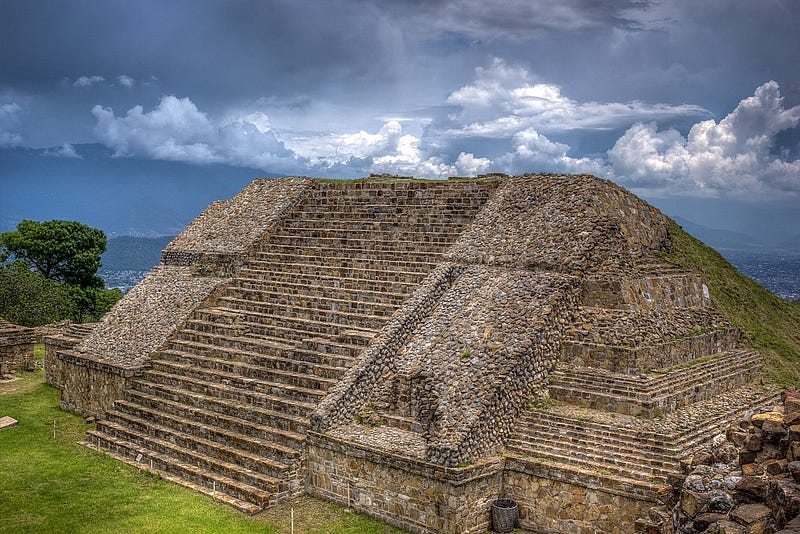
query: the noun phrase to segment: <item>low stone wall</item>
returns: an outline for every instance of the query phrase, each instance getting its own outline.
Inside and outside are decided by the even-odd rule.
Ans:
[[[60,382],[62,389],[60,404],[62,409],[85,416],[95,416],[99,417],[112,406],[115,400],[121,399],[130,379],[141,374],[143,367],[127,368],[103,363],[72,352],[59,352],[57,356],[60,364]]]
[[[31,328],[15,325],[7,321],[0,319],[0,376],[12,373],[18,370],[33,366],[33,346],[36,339],[35,330]]]
[[[517,500],[519,507],[519,526],[538,532],[593,534],[599,532],[610,534],[630,534],[633,522],[646,513],[653,503],[649,501],[606,490],[595,483],[587,480],[580,483],[572,483],[539,476],[526,467],[524,463],[507,460],[503,481],[503,496]]]
[[[64,381],[64,365],[58,357],[58,352],[73,349],[76,343],[71,340],[53,336],[45,338],[45,352],[44,365],[46,381],[51,386],[62,389]]]
[[[595,276],[584,279],[582,287],[581,305],[588,306],[632,310],[645,310],[654,308],[699,307],[708,306],[707,289],[698,275],[691,273],[677,275],[653,276],[636,276],[622,277],[618,275]]]
[[[496,457],[465,468],[446,468],[411,458],[387,455],[368,447],[361,447],[329,436],[310,432],[308,446],[308,493],[341,504],[411,532],[428,533],[459,534],[485,531],[490,525],[491,502],[500,496],[502,485],[502,463]]]
[[[734,350],[738,344],[740,332],[734,329],[723,329],[650,346],[638,347],[611,345],[595,343],[577,343],[573,341],[564,341],[561,361],[583,367],[595,367],[618,373],[637,374],[650,369],[662,369],[689,362],[708,355]]]

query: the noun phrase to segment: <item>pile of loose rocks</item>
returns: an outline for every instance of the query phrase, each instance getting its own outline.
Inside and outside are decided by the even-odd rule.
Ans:
[[[791,521],[800,515],[800,392],[786,390],[781,395],[783,403],[769,412],[755,414],[743,420],[715,439],[707,449],[698,452],[686,462],[685,468],[688,473],[680,487],[670,495],[664,495],[663,504],[650,510],[649,518],[636,522],[636,531],[651,534],[767,534],[779,532],[800,532],[793,530],[780,531]]]

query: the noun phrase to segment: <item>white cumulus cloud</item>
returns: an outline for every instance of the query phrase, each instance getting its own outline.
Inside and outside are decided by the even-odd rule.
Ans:
[[[785,110],[778,83],[770,81],[757,88],[753,96],[743,99],[733,111],[718,123],[713,120],[701,121],[693,126],[685,138],[674,129],[659,131],[655,123],[638,123],[629,128],[608,153],[608,157],[618,181],[635,188],[644,188],[665,193],[716,196],[724,193],[753,194],[784,192],[800,193],[800,160],[784,161],[772,152],[776,135],[783,130],[797,127],[800,122],[800,105]]]
[[[127,75],[123,74],[117,77],[117,81],[120,86],[129,87],[133,87],[135,84],[135,79]]]
[[[73,86],[83,88],[98,84],[104,82],[105,80],[104,76],[94,75],[89,76],[81,76],[73,82]]]
[[[215,123],[188,98],[180,98],[165,95],[153,110],[145,113],[142,106],[136,106],[128,111],[125,116],[116,116],[112,109],[97,105],[91,110],[97,121],[95,133],[99,141],[113,149],[116,156],[137,156],[196,163],[223,163],[269,169],[271,164],[277,167],[284,166],[292,161],[292,155],[276,137],[269,127],[266,116],[254,115],[231,119],[223,123]]]
[[[76,152],[73,145],[68,143],[66,143],[59,147],[48,149],[42,154],[46,156],[69,158],[82,159],[80,155]]]
[[[561,132],[578,129],[601,130],[624,127],[636,121],[657,120],[679,117],[709,116],[709,112],[701,107],[692,105],[649,104],[637,101],[621,103],[578,102],[563,95],[558,85],[545,83],[535,83],[532,76],[525,69],[511,66],[496,57],[488,68],[476,68],[476,78],[474,82],[451,93],[446,102],[460,109],[449,117],[457,125],[446,132],[452,136],[475,136],[495,138],[505,138],[532,127],[540,132]]]
[[[568,145],[552,141],[534,129],[530,128],[515,134],[512,140],[513,150],[497,159],[496,170],[501,170],[511,174],[535,171],[575,173],[590,173],[600,176],[609,175],[609,170],[603,160],[584,157],[576,158],[566,155],[570,149]]]

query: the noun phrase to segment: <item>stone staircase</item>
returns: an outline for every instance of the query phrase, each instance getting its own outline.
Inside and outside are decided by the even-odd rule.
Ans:
[[[760,372],[762,362],[757,352],[738,348],[739,334],[704,304],[701,284],[697,276],[650,260],[638,266],[634,275],[626,278],[598,276],[584,283],[582,301],[569,336],[562,345],[562,359],[548,377],[547,395],[534,401],[515,428],[515,435],[507,444],[508,468],[644,501],[655,501],[658,493],[680,477],[681,462],[750,409],[768,406],[776,399],[776,391],[751,384]]]
[[[670,413],[664,417],[652,419],[634,417],[570,405],[553,406],[546,408],[532,406],[521,418],[514,437],[507,444],[508,468],[513,469],[515,462],[548,478],[575,483],[587,487],[603,488],[607,491],[653,502],[663,486],[681,478],[681,463],[711,438],[720,433],[749,410],[770,407],[778,398],[778,390],[766,390],[762,387],[744,386]]]
[[[444,250],[455,240],[495,189],[491,184],[469,183],[469,194],[450,185],[374,184],[317,184],[317,190],[267,237],[253,247],[248,260],[217,297],[199,307],[158,352],[147,369],[87,436],[86,445],[215,497],[251,513],[303,491],[305,463],[305,435],[310,414],[328,391],[355,361],[361,351],[435,266]]]

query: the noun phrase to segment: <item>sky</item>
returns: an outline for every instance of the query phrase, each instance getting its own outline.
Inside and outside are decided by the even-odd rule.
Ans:
[[[170,233],[189,221],[210,200],[228,197],[256,176],[280,174],[349,178],[384,172],[426,178],[533,172],[589,173],[612,180],[668,212],[710,227],[750,233],[773,245],[800,234],[800,6],[796,0],[372,0],[80,1],[0,0],[0,225],[7,231],[21,218],[66,214],[94,221],[114,233]],[[156,208],[175,214],[168,223],[146,215]],[[144,189],[169,196],[155,200],[142,194]],[[190,204],[176,190],[191,191]],[[98,216],[98,204],[113,215]],[[117,225],[113,213],[126,220]]]

